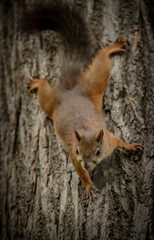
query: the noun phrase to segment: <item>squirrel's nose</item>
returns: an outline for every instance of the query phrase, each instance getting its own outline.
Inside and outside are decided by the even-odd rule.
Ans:
[[[86,169],[89,170],[90,168],[90,167],[87,162],[86,160],[84,163]]]

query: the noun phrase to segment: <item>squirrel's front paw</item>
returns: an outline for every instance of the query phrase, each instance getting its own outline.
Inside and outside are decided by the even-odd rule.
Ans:
[[[143,151],[143,145],[139,144],[131,144],[130,146],[130,150],[135,151]]]
[[[90,199],[90,200],[95,198],[96,196],[96,192],[100,192],[99,191],[93,184],[88,184],[86,187],[87,195]]]

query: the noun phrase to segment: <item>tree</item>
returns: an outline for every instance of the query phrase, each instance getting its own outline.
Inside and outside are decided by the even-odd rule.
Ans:
[[[35,94],[30,94],[26,88],[26,77],[37,75],[49,79],[50,83],[56,84],[59,75],[60,55],[62,43],[58,35],[52,32],[45,32],[39,35],[21,35],[19,27],[20,10],[24,1],[5,0],[0,3],[0,84],[1,88],[0,97],[1,110],[0,147],[1,156],[0,163],[0,238],[4,240],[9,239],[77,239],[95,239],[112,240],[116,239],[139,240],[152,239],[152,163],[153,153],[152,149],[153,141],[153,105],[152,94],[153,59],[152,50],[154,45],[153,36],[153,6],[152,1],[135,1],[131,0],[125,1],[100,0],[72,1],[80,11],[84,11],[86,20],[93,34],[97,40],[97,47],[104,47],[121,35],[127,35],[129,45],[125,54],[112,56],[112,72],[104,99],[103,115],[108,129],[128,142],[139,142],[144,144],[144,152],[135,154],[118,150],[107,159],[103,160],[91,174],[95,184],[100,191],[95,200],[91,202],[87,200],[84,188],[79,179],[63,147],[56,136],[51,120],[47,118],[39,107]]]

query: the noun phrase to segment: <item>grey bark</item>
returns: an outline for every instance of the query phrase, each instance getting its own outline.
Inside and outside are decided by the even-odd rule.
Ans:
[[[63,147],[56,136],[52,122],[45,115],[39,107],[36,95],[28,92],[26,88],[26,77],[37,75],[46,78],[55,85],[58,80],[60,65],[60,55],[62,44],[58,35],[51,32],[46,32],[39,35],[21,35],[19,28],[19,20],[22,1],[5,0],[0,2],[0,109],[1,113],[0,146],[0,239],[4,240],[9,239],[50,239],[54,240],[61,239],[86,239],[90,240],[95,239],[112,240],[116,239],[129,240],[152,240],[152,160],[154,153],[152,148],[154,143],[153,132],[153,87],[154,73],[153,48],[154,44],[153,35],[153,1],[135,0],[122,1],[106,0],[88,0],[84,1],[76,0],[71,0],[80,11],[84,11],[86,20],[97,41],[96,45],[100,47],[106,46],[120,35],[126,35],[129,43],[126,53],[112,58],[112,71],[108,86],[105,94],[103,108],[103,117],[108,129],[127,142],[138,142],[144,145],[144,154],[126,152],[119,150],[115,151],[108,159],[103,160],[91,174],[95,184],[100,191],[95,200],[91,202],[87,200],[84,187],[81,183]],[[30,1],[26,1],[28,5]]]

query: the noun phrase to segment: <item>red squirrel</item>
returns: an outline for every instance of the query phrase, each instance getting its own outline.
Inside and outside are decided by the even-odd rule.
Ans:
[[[82,16],[75,8],[66,3],[55,2],[33,5],[24,15],[24,30],[29,31],[53,30],[59,33],[62,37],[64,48],[62,59],[62,63],[58,86],[51,87],[46,79],[40,79],[36,78],[26,83],[30,91],[36,89],[39,103],[41,107],[48,117],[52,119],[55,128],[58,135],[65,145],[72,163],[76,171],[85,187],[90,198],[95,196],[95,187],[87,172],[92,169],[102,160],[113,152],[117,148],[122,148],[135,151],[142,150],[142,144],[128,144],[112,134],[105,127],[102,118],[102,99],[110,74],[110,57],[113,53],[124,52],[126,44],[126,37],[119,38],[107,47],[99,50],[94,56],[93,43],[88,28]]]

